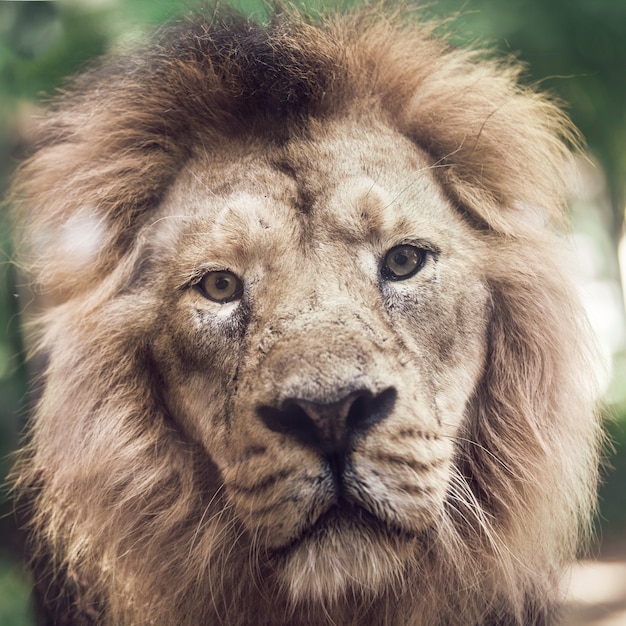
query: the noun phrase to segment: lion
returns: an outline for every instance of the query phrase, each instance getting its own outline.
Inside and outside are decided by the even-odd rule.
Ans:
[[[588,536],[595,501],[600,430],[597,414],[596,353],[574,285],[564,226],[567,166],[579,139],[557,102],[520,83],[519,64],[451,45],[436,26],[409,12],[364,8],[312,17],[285,8],[259,24],[227,9],[196,15],[162,29],[143,51],[108,59],[71,81],[41,121],[35,146],[16,174],[10,200],[16,208],[19,257],[41,306],[29,326],[45,364],[27,438],[13,474],[18,501],[28,517],[33,567],[49,624],[87,625],[431,626],[544,625],[558,621],[560,575]]]

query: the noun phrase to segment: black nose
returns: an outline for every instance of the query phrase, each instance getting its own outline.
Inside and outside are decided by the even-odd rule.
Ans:
[[[318,452],[326,458],[341,465],[356,438],[364,434],[370,427],[386,418],[392,411],[397,394],[394,388],[389,388],[376,395],[368,390],[361,390],[351,393],[339,401],[331,403],[323,403],[300,398],[286,398],[278,408],[265,405],[257,406],[257,413],[267,428],[275,432],[282,433],[290,436],[302,444]]]

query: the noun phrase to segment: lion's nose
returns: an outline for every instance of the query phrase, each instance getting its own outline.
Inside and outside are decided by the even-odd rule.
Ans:
[[[376,395],[368,390],[361,390],[351,393],[338,401],[330,403],[323,403],[301,398],[288,398],[282,401],[279,408],[263,405],[257,407],[257,413],[267,428],[275,432],[288,435],[302,444],[318,452],[329,460],[343,464],[343,460],[355,440],[375,424],[385,419],[392,411],[397,394],[395,389],[391,387]]]

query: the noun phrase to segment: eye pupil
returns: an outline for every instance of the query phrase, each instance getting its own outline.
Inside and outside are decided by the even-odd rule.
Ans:
[[[405,265],[409,262],[409,258],[406,254],[402,252],[399,252],[394,255],[393,259],[395,264],[400,266],[404,266]]]
[[[389,250],[385,256],[381,272],[384,278],[388,280],[403,280],[409,278],[418,272],[423,266],[425,262],[427,253],[421,249],[411,245],[400,245]]]
[[[221,290],[227,290],[231,283],[231,282],[228,277],[222,276],[218,276],[220,277],[217,277],[214,284],[215,284],[216,289]]]

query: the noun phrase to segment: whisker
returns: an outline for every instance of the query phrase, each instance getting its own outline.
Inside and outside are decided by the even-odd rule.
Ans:
[[[191,540],[189,549],[188,558],[190,558],[196,541],[204,522],[206,516],[216,499],[220,496],[224,489],[224,485],[222,483],[215,492],[204,509]],[[225,510],[224,508],[220,508],[212,517],[207,520],[207,524],[216,519],[224,514]]]
[[[513,477],[517,480],[525,482],[532,482],[525,477],[518,474],[514,470],[495,454],[483,445],[476,441],[468,438],[457,435],[452,435],[442,434],[439,436],[452,440],[470,444],[470,445],[479,449],[487,454]]]

